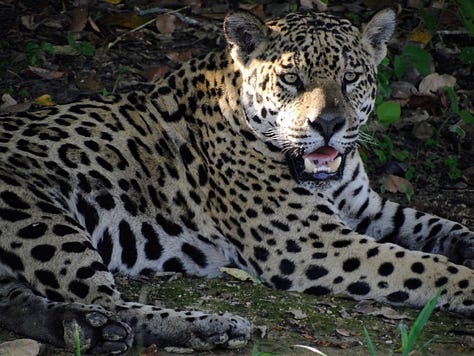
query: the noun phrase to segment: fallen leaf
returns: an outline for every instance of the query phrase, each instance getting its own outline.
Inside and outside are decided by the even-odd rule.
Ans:
[[[198,49],[192,48],[191,49],[179,52],[177,51],[170,52],[166,54],[166,57],[170,59],[171,61],[176,62],[184,62],[189,60],[193,58],[199,52]]]
[[[251,280],[253,283],[260,284],[260,281],[256,278],[252,276],[245,271],[235,268],[222,267],[221,266],[220,271],[229,275],[237,279],[243,281]]]
[[[326,11],[327,7],[327,2],[326,2],[319,0],[300,0],[301,7],[304,9],[316,9],[319,11]]]
[[[421,43],[424,47],[428,44],[432,37],[431,32],[421,28],[416,28],[409,36],[408,40],[412,42]]]
[[[101,33],[100,29],[96,23],[92,18],[90,15],[88,18],[89,25],[90,24],[94,31],[99,32],[97,33]]]
[[[149,16],[139,16],[133,13],[111,13],[105,18],[104,22],[107,26],[111,27],[116,26],[130,29],[134,29],[146,23],[153,18]]]
[[[34,103],[39,105],[46,106],[52,106],[56,104],[52,101],[52,100],[51,96],[49,94],[45,94],[38,97],[34,100]]]
[[[35,356],[39,354],[41,348],[41,344],[34,340],[30,339],[16,339],[18,340],[8,341],[0,344],[0,355],[5,356],[14,356],[18,355],[27,356]]]
[[[53,71],[38,67],[30,66],[29,65],[28,69],[35,74],[44,79],[52,80],[53,79],[58,79],[62,77],[65,73],[66,72],[57,71]]]
[[[416,90],[415,86],[411,83],[406,81],[395,81],[390,84],[391,94],[393,98],[398,99],[407,99],[413,95],[416,91]]]
[[[264,339],[267,334],[268,327],[264,325],[258,325],[253,328],[260,333],[260,338]]]
[[[307,317],[307,314],[302,311],[303,310],[296,309],[292,309],[287,312],[292,315],[295,320],[299,320],[304,319]]]
[[[33,31],[41,24],[40,22],[36,23],[34,20],[34,16],[32,15],[23,15],[25,16],[21,16],[20,19],[22,25],[29,30]]]
[[[474,166],[472,166],[464,170],[463,171],[462,173],[464,178],[467,183],[474,186]]]
[[[434,133],[434,128],[429,122],[425,121],[420,122],[414,126],[412,133],[415,137],[421,140],[425,141],[432,137]]]
[[[171,67],[167,65],[161,65],[163,66],[153,67],[148,68],[145,70],[140,72],[140,75],[150,82],[154,82],[163,77],[164,74],[171,70]]]
[[[347,337],[351,336],[350,332],[348,330],[342,329],[335,329],[336,333],[342,336]]]
[[[385,189],[389,192],[394,193],[401,192],[399,193],[404,193],[408,191],[412,191],[413,187],[411,183],[406,179],[398,176],[392,175],[388,175],[385,179]]]
[[[354,310],[355,311],[361,314],[367,315],[382,316],[388,319],[394,319],[398,320],[407,319],[408,317],[407,315],[398,313],[395,309],[388,307],[384,306],[379,308],[374,302],[370,301],[361,301],[355,305]]]
[[[82,31],[85,27],[88,21],[88,17],[89,17],[87,8],[83,7],[76,7],[72,10],[71,14],[71,18],[72,18],[70,27],[70,31],[74,32],[78,32]]]
[[[176,29],[176,24],[177,18],[175,15],[169,14],[162,14],[156,16],[156,20],[155,23],[157,28],[160,33],[167,34],[173,33]]]
[[[419,92],[422,94],[435,94],[439,89],[443,89],[445,87],[453,87],[456,83],[456,78],[448,74],[444,74],[440,75],[437,73],[432,73],[427,76],[420,82],[419,87]]]

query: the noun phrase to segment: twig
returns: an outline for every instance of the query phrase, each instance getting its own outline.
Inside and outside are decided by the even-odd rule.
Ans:
[[[135,11],[139,16],[143,16],[151,14],[174,14],[181,21],[189,25],[196,26],[201,24],[196,20],[188,17],[180,13],[180,11],[182,11],[188,8],[189,7],[185,7],[175,10],[171,10],[169,9],[156,7],[148,9],[143,10],[139,9],[141,8],[135,7]]]

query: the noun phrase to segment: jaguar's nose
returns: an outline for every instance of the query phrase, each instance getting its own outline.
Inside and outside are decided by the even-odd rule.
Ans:
[[[345,123],[345,118],[335,111],[330,111],[321,113],[315,120],[308,120],[309,126],[316,130],[316,131],[322,135],[326,143],[328,143],[330,139],[335,133],[339,131],[344,127]]]

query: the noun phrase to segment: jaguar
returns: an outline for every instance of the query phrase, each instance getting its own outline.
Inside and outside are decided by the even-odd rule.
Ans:
[[[252,328],[249,321],[234,314],[172,309],[128,301],[122,298],[114,282],[114,271],[131,276],[165,271],[212,278],[222,276],[221,267],[231,266],[245,270],[272,288],[309,293],[318,296],[330,294],[421,307],[440,289],[437,308],[470,316],[474,315],[474,233],[458,223],[404,207],[382,198],[371,188],[358,151],[359,132],[375,105],[377,66],[386,55],[387,45],[395,29],[395,12],[385,8],[360,29],[345,20],[326,13],[298,12],[265,22],[245,11],[237,11],[226,16],[223,29],[228,49],[189,60],[154,84],[153,89],[85,99],[32,112],[4,114],[0,119],[0,325],[19,334],[70,350],[75,348],[76,331],[83,354],[117,354],[127,352],[138,339],[143,343],[206,350],[216,347],[237,348],[249,342]]]

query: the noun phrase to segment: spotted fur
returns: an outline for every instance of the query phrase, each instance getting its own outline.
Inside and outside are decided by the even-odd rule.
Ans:
[[[192,60],[157,83],[153,90],[87,100],[37,111],[3,116],[0,121],[0,274],[0,320],[1,326],[36,339],[72,349],[74,328],[79,325],[82,350],[92,353],[118,353],[128,351],[136,334],[147,344],[183,346],[201,350],[217,346],[239,347],[250,338],[250,322],[237,316],[167,309],[123,301],[113,281],[112,271],[133,275],[158,271],[172,271],[217,278],[223,265],[245,269],[271,287],[320,295],[331,294],[421,306],[439,289],[443,290],[437,307],[472,316],[474,304],[474,233],[461,225],[383,200],[371,189],[356,147],[359,130],[373,108],[376,89],[376,66],[385,55],[386,43],[394,31],[394,12],[385,9],[360,31],[345,20],[311,12],[291,14],[265,24],[247,12],[237,12],[226,17],[224,28],[229,50]],[[308,158],[319,168],[304,168]]]

